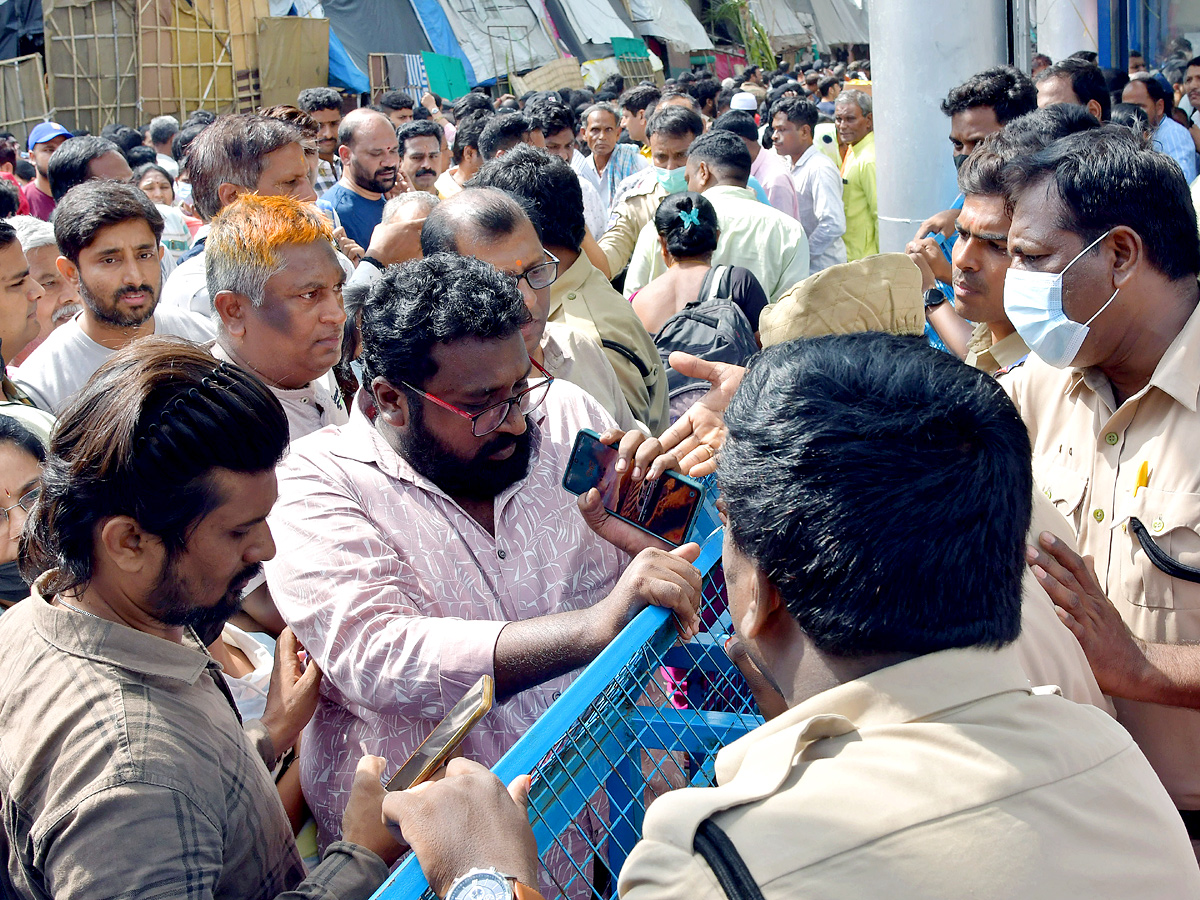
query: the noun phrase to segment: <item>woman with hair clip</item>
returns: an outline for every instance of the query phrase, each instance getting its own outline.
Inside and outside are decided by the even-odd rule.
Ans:
[[[632,295],[630,300],[636,313],[650,334],[656,334],[668,320],[700,295],[702,287],[707,293],[709,274],[712,270],[711,260],[721,234],[715,208],[701,194],[688,191],[669,195],[660,203],[653,220],[668,270]],[[756,335],[759,327],[759,314],[768,301],[762,286],[751,271],[735,265],[729,273],[729,297],[744,313]]]

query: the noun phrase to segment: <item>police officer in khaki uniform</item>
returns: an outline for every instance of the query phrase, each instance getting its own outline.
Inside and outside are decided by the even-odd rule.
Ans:
[[[1101,710],[1031,689],[1011,646],[1020,622],[1022,564],[1032,485],[1027,430],[995,381],[910,337],[863,333],[791,342],[761,351],[730,405],[719,471],[728,520],[723,559],[733,625],[750,655],[784,695],[788,709],[717,755],[715,788],[678,790],[657,798],[645,816],[643,835],[618,876],[624,900],[719,900],[727,894],[714,875],[717,862],[696,837],[732,847],[767,900],[806,897],[1038,900],[1197,896],[1200,878],[1184,829],[1166,793],[1129,735]],[[467,896],[466,874],[487,866],[524,881],[537,867],[527,813],[494,777],[472,762],[455,760],[443,781],[388,796],[383,815],[414,849],[434,891],[453,900]]]
[[[1188,644],[1200,640],[1200,419],[1200,311],[1200,257],[1194,212],[1182,174],[1169,158],[1144,148],[1126,130],[1107,127],[1060,140],[1040,153],[1015,160],[1007,170],[1014,209],[1008,244],[1014,260],[1006,280],[1005,307],[1010,320],[1035,354],[1003,382],[1030,430],[1036,484],[1074,525],[1081,552],[1094,560],[1094,571],[1058,541],[1045,540],[1029,559],[1087,653],[1102,690],[1115,698],[1118,716],[1152,763],[1196,839],[1200,829],[1200,709],[1200,682],[1200,651]]]

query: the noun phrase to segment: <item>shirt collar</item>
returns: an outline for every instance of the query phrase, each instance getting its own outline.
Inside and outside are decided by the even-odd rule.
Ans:
[[[1026,357],[1030,352],[1028,346],[1016,331],[990,346],[987,350],[1001,369],[1006,368]]]
[[[999,650],[979,648],[955,649],[925,655],[879,670],[811,697],[720,751],[716,763],[717,783],[726,784],[744,770],[769,782],[781,782],[803,746],[823,738],[847,734],[867,728],[937,718],[947,711],[988,697],[1010,692],[1031,692],[1031,686],[1018,661],[1016,650],[1010,645]],[[782,742],[792,744],[788,753],[780,753]]]
[[[23,602],[33,605],[33,628],[48,643],[65,653],[113,666],[137,674],[173,679],[190,685],[195,683],[208,667],[219,671],[219,665],[208,653],[190,628],[184,630],[182,644],[139,631],[131,627],[51,604],[42,594],[40,588],[52,574],[53,570],[39,578],[31,588],[31,596]]]
[[[804,152],[792,168],[793,172],[797,171],[804,167],[813,157],[815,153],[821,152],[815,143],[812,143]]]
[[[704,190],[704,195],[710,198],[711,203],[711,197],[732,197],[757,201],[755,193],[748,187],[739,187],[731,185],[717,185]]]
[[[1200,306],[1197,306],[1158,362],[1147,387],[1155,387],[1168,395],[1190,412],[1196,412],[1200,405],[1200,358],[1194,351],[1200,338]],[[1099,368],[1092,367],[1085,369],[1073,369],[1064,392],[1069,395],[1085,385],[1093,391],[1111,400],[1112,396],[1111,386],[1107,378]],[[1134,396],[1142,396],[1144,389]]]

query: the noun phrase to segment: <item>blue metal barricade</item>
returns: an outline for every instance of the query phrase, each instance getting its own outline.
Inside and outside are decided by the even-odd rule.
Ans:
[[[685,786],[712,786],[716,751],[763,723],[743,678],[724,653],[723,644],[731,632],[720,563],[722,533],[719,527],[704,543],[697,566],[706,578],[700,614],[706,629],[689,643],[679,646],[673,619],[664,609],[650,607],[638,615],[492,769],[505,784],[521,774],[531,773],[530,816],[541,859],[541,890],[547,898],[612,898],[623,862],[639,838],[646,807],[664,791]],[[407,858],[374,896],[391,900],[414,900],[430,892],[415,858]]]

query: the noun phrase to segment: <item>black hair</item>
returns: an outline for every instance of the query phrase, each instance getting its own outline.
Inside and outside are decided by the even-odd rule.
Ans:
[[[485,237],[503,237],[511,234],[524,223],[531,221],[520,203],[510,194],[503,190],[477,185],[474,178],[466,185],[472,192],[468,198],[460,200],[456,197],[438,204],[428,214],[421,233],[421,246],[423,255],[428,256],[440,253],[458,254],[458,232]]]
[[[185,125],[175,136],[172,141],[172,155],[179,163],[182,169],[185,165],[188,152],[192,143],[207,125],[203,123],[192,122]]]
[[[1112,105],[1110,121],[1112,124],[1127,127],[1139,135],[1146,135],[1150,129],[1148,115],[1140,105],[1122,102]]]
[[[414,109],[416,104],[412,97],[402,91],[394,90],[382,93],[375,104],[384,111],[391,111],[407,109]]]
[[[32,181],[36,176],[36,170],[32,163],[24,159],[18,159],[14,165],[14,173],[17,177],[27,181]]]
[[[719,224],[715,209],[710,202],[699,193],[685,191],[668,195],[660,202],[653,219],[655,228],[660,237],[666,238],[668,252],[677,259],[692,259],[709,257],[716,250],[719,234]],[[693,210],[696,214],[695,225],[689,221]]]
[[[618,100],[620,108],[632,113],[650,109],[657,103],[661,96],[660,90],[654,84],[639,84],[626,91]]]
[[[17,215],[20,207],[20,192],[16,185],[6,179],[0,179],[0,220]]]
[[[522,113],[512,113],[508,114],[493,116],[485,125],[480,135],[478,149],[485,160],[492,160],[500,153],[510,150],[522,142],[525,136],[535,127],[530,119]]]
[[[185,124],[192,124],[209,125],[216,121],[216,114],[207,110],[199,109],[192,112],[189,116]]]
[[[137,131],[127,126],[118,126],[111,134],[106,136],[102,135],[116,144],[122,154],[125,155],[132,149],[139,146],[143,146],[143,135]]]
[[[437,253],[387,269],[371,289],[361,311],[362,360],[365,384],[369,389],[375,379],[382,377],[398,389],[404,383],[420,388],[438,371],[431,353],[434,346],[469,338],[481,340],[503,340],[517,333],[531,318],[516,281],[476,258],[444,253]]]
[[[529,105],[526,109],[526,114],[530,119],[535,127],[542,132],[546,138],[565,130],[570,130],[573,136],[576,132],[578,124],[573,111],[560,103],[538,102]]]
[[[727,131],[711,130],[695,139],[688,149],[688,161],[705,162],[718,178],[731,180],[744,185],[748,182],[752,163],[749,151],[741,139]]]
[[[104,180],[89,180],[71,189],[58,203],[53,221],[56,242],[61,253],[74,264],[78,263],[80,253],[94,241],[102,228],[133,220],[145,221],[158,241],[161,237],[165,221],[152,201],[138,188],[130,184]]]
[[[298,96],[296,103],[296,107],[307,113],[311,113],[315,111],[336,110],[340,112],[342,105],[342,96],[336,89],[329,87],[314,87],[302,90]]]
[[[1145,73],[1137,73],[1129,79],[1129,84],[1139,83],[1143,84],[1152,103],[1163,102],[1164,106],[1163,116],[1169,116],[1174,108],[1174,95],[1172,90],[1165,86],[1156,76]]]
[[[770,114],[772,123],[775,115],[783,113],[790,122],[798,127],[802,125],[809,125],[810,132],[814,132],[820,116],[820,112],[812,101],[800,98],[784,98],[776,103],[771,109]]]
[[[138,186],[145,175],[150,172],[157,172],[164,176],[174,191],[174,180],[168,171],[160,165],[155,162],[147,162],[134,169],[130,183],[135,186]]]
[[[10,416],[0,413],[0,444],[9,444],[25,452],[37,460],[39,464],[44,463],[46,458],[46,449],[42,441],[19,420]]]
[[[682,138],[688,136],[694,138],[704,134],[704,121],[698,113],[686,107],[671,105],[656,108],[647,118],[647,139],[659,133],[672,138]]]
[[[1042,70],[1035,79],[1035,85],[1052,78],[1066,78],[1070,83],[1073,91],[1081,105],[1085,106],[1094,99],[1101,108],[1101,121],[1107,121],[1110,115],[1111,99],[1104,76],[1097,64],[1074,57],[1069,57]]]
[[[1018,156],[1005,167],[1004,177],[1009,203],[1014,205],[1027,190],[1036,185],[1051,184],[1060,202],[1057,226],[1078,235],[1086,245],[1113,228],[1121,225],[1133,229],[1142,240],[1148,262],[1168,279],[1195,278],[1200,272],[1200,239],[1197,234],[1197,221],[1188,186],[1177,163],[1167,155],[1148,149],[1144,140],[1123,126],[1107,125],[1086,132],[1065,137],[1036,152]]]
[[[830,90],[834,87],[840,84],[840,80],[831,76],[820,77],[817,83],[817,90],[822,98],[826,98]]]
[[[1002,125],[1037,108],[1037,92],[1031,78],[1012,66],[1002,65],[990,68],[974,75],[965,82],[951,90],[941,104],[942,113],[951,116],[977,107],[992,107],[998,122]]]
[[[480,111],[468,115],[457,124],[452,149],[452,160],[455,165],[461,164],[464,150],[469,147],[479,151],[480,147],[479,142],[482,131],[494,114],[489,111]]]
[[[738,91],[732,88],[722,88],[717,96],[715,104],[715,109],[719,114],[723,108],[727,110],[730,106],[732,98]]]
[[[151,147],[140,144],[125,151],[123,155],[131,170],[156,161],[158,156],[155,150]]]
[[[688,86],[688,92],[696,100],[702,109],[709,100],[715,102],[716,98],[721,89],[720,84],[714,80],[710,79],[699,79]]]
[[[486,96],[477,92],[471,91],[454,101],[451,109],[456,123],[472,113],[480,111],[495,112],[492,103]]]
[[[718,117],[713,124],[713,129],[726,131],[748,140],[758,143],[759,139],[758,128],[752,115],[747,111],[731,109]]]
[[[1068,58],[1071,59],[1079,60],[1093,64],[1098,65],[1099,55],[1097,51],[1079,50],[1070,54]]]
[[[114,516],[128,515],[161,540],[172,558],[183,551],[196,524],[225,500],[211,480],[215,469],[251,474],[273,471],[288,446],[288,422],[278,399],[255,376],[236,366],[216,361],[202,348],[181,339],[153,336],[135,341],[108,359],[58,418],[44,466],[40,497],[29,517],[21,543],[21,571],[30,580],[48,570],[56,570],[46,586],[47,596],[87,586],[93,575],[94,536],[99,523]]]
[[[582,193],[578,177],[567,163],[533,146],[519,146],[504,155],[485,164],[468,185],[497,188],[514,196],[529,216],[544,244],[579,251],[586,231]]]
[[[1030,437],[1017,411],[995,380],[930,347],[923,338],[869,332],[789,341],[755,355],[725,415],[729,433],[720,458],[719,478],[732,541],[767,577],[804,633],[822,652],[847,657],[897,653],[924,654],[954,648],[1004,646],[1019,635],[1026,535],[1031,515],[1032,482]]]
[[[445,133],[443,128],[430,120],[414,120],[404,124],[397,129],[398,154],[403,158],[407,141],[420,137],[432,137],[438,139],[440,145]]]
[[[72,188],[85,182],[91,178],[89,167],[92,161],[111,152],[121,155],[121,149],[113,142],[97,136],[83,136],[70,138],[55,150],[48,163],[47,170],[53,198],[58,202]]]

